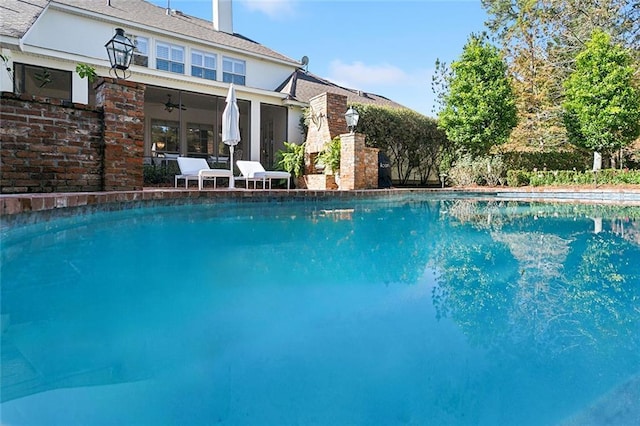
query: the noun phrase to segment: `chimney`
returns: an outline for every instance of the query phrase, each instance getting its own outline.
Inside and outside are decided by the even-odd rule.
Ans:
[[[215,31],[221,31],[226,33],[233,34],[232,6],[232,0],[212,0],[213,10],[213,26]]]

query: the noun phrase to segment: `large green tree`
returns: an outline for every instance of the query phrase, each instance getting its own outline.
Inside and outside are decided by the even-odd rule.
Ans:
[[[507,75],[507,68],[497,48],[489,43],[486,36],[472,34],[463,49],[460,59],[451,64],[450,73],[445,74],[444,91],[440,97],[442,108],[438,114],[439,124],[445,131],[448,138],[462,150],[475,156],[486,154],[493,146],[505,143],[517,122],[515,99],[514,93]]]
[[[611,37],[603,31],[596,30],[582,52],[576,56],[575,69],[565,83],[565,99],[563,103],[566,125],[570,142],[576,145],[598,152],[610,152],[626,146],[640,135],[640,90],[634,83],[635,68],[630,54],[627,50],[611,41]]]
[[[500,43],[511,73],[514,77],[513,82],[518,100],[519,123],[512,135],[511,142],[520,147],[546,149],[566,145],[567,137],[562,118],[563,83],[573,69],[576,57],[595,29],[602,29],[611,35],[615,42],[629,48],[636,60],[640,60],[640,0],[480,0],[488,15],[487,26]]]

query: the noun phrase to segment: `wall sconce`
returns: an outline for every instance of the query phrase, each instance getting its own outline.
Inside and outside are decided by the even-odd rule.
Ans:
[[[350,107],[345,114],[345,117],[348,129],[353,134],[358,123],[359,117],[359,113],[352,107]]]
[[[115,28],[115,35],[105,44],[111,67],[110,74],[112,73],[117,78],[121,78],[125,79],[130,76],[130,72],[127,72],[131,63],[135,46],[130,39],[126,37],[122,28]]]

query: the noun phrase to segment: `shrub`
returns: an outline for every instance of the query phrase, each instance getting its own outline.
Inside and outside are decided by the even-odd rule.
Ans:
[[[526,186],[530,184],[530,175],[528,171],[522,170],[507,170],[507,185],[511,187],[515,187]]]
[[[178,174],[174,167],[166,166],[144,165],[143,172],[143,180],[145,185],[154,185],[170,183],[173,179],[176,174]]]
[[[509,170],[507,173],[507,182],[509,186],[522,186],[528,184],[534,186],[563,185],[593,185],[640,184],[640,170],[628,170],[607,169],[599,171],[596,175],[591,171],[562,170],[558,171],[536,171],[530,172],[523,170]]]
[[[502,185],[505,174],[505,167],[501,156],[485,156],[472,158],[468,153],[455,161],[454,165],[449,168],[447,175],[448,178],[454,186],[467,186],[475,184],[493,186]]]
[[[555,152],[518,152],[514,151],[506,152],[502,154],[504,162],[508,169],[517,170],[525,170],[532,171],[536,169],[541,170],[573,170],[584,171],[591,168],[593,156],[591,152],[580,150],[575,151]]]
[[[277,151],[276,156],[277,166],[281,169],[290,173],[295,177],[299,177],[303,175],[305,165],[304,162],[304,152],[305,144],[303,143],[299,145],[298,144],[286,142],[283,142],[285,148]]]
[[[340,170],[341,146],[341,140],[339,136],[333,138],[318,155],[316,158],[316,164],[324,164],[327,170],[334,174]]]
[[[489,186],[493,186],[502,185],[504,176],[506,172],[505,166],[501,156],[488,156],[479,158],[475,162],[476,170],[481,182]]]
[[[448,174],[448,178],[454,186],[469,186],[477,183],[478,179],[477,166],[474,166],[474,161],[470,155],[465,155],[458,159],[450,169]]]

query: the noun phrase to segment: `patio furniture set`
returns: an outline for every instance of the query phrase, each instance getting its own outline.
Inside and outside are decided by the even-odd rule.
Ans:
[[[234,176],[231,170],[227,169],[223,169],[211,168],[204,158],[178,157],[177,162],[181,173],[175,176],[175,187],[177,188],[179,180],[185,180],[185,188],[188,188],[189,181],[197,181],[199,190],[203,189],[204,182],[207,180],[213,180],[214,188],[217,188],[217,179],[222,178],[229,179],[229,188],[234,188],[235,181],[244,180],[246,189],[249,189],[249,183],[253,181],[253,188],[257,189],[258,183],[261,183],[263,189],[271,189],[272,180],[286,179],[288,191],[290,188],[290,180],[291,174],[284,171],[266,171],[260,162],[254,161],[238,160],[236,164],[240,172],[240,176]]]

